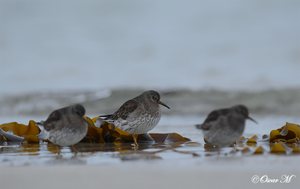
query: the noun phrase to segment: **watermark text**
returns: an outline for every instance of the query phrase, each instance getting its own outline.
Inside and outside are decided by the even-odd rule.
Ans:
[[[255,184],[261,183],[262,184],[273,184],[277,183],[286,184],[291,183],[296,177],[296,175],[291,175],[285,174],[283,175],[282,175],[276,178],[277,177],[271,177],[267,175],[253,175],[251,178],[251,182]]]

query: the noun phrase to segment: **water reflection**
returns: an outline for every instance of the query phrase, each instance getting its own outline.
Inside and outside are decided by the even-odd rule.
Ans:
[[[50,143],[42,142],[44,143],[37,144],[23,143],[25,144],[12,143],[0,145],[0,165],[18,166],[21,165],[62,165],[87,164],[118,163],[126,161],[136,161],[140,160],[144,161],[176,159],[180,158],[185,159],[187,158],[191,160],[192,158],[200,160],[213,157],[222,158],[232,157],[253,156],[253,155],[258,147],[262,147],[263,150],[262,155],[270,155],[270,146],[268,142],[264,141],[259,141],[254,145],[245,143],[245,142],[238,143],[235,147],[231,147],[219,149],[212,149],[202,144],[195,142],[181,142],[169,144],[148,142],[140,143],[138,150],[134,150],[130,143],[108,143],[104,144],[94,143],[80,143],[72,147],[59,147]],[[300,144],[295,144],[291,145],[286,145],[291,149],[296,146],[298,149]],[[293,154],[291,150],[283,155],[289,155]]]
[[[159,153],[166,152],[173,149],[183,147],[184,143],[164,144],[160,144],[149,142],[140,143],[138,151],[134,149],[130,143],[108,143],[104,144],[94,143],[80,143],[72,147],[60,147],[56,145],[50,143],[42,142],[44,143],[36,144],[25,143],[23,144],[5,144],[0,147],[0,164],[10,162],[9,166],[10,165],[44,164],[59,164],[63,163],[70,164],[81,164],[83,163],[88,164],[91,159],[92,163],[104,161],[112,161],[119,160],[117,161],[140,160],[145,160],[164,159],[157,154]]]

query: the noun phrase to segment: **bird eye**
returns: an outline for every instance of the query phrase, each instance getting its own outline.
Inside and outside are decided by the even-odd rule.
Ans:
[[[157,96],[152,96],[152,100],[156,102],[157,100],[158,102],[158,100]]]
[[[75,105],[73,109],[73,110],[76,114],[80,116],[84,116],[85,114],[85,108],[81,105]]]

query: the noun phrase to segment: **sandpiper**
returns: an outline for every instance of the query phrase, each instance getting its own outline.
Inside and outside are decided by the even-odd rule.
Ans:
[[[66,107],[53,111],[49,116],[46,121],[39,122],[38,124],[40,127],[41,131],[39,135],[39,139],[48,140],[53,143],[60,146],[71,146],[79,142],[86,136],[88,128],[88,124],[83,117],[85,114],[85,109],[81,104],[77,104],[70,106]]]
[[[166,108],[170,109],[170,107],[160,101],[160,94],[156,91],[150,90],[144,92],[140,95],[126,102],[114,113],[109,115],[98,116],[113,124],[117,127],[129,133],[133,136],[134,144],[135,148],[138,146],[137,139],[138,134],[144,134],[154,128],[158,123],[160,119],[161,115],[161,111],[159,105],[165,106]]]
[[[229,146],[235,143],[242,135],[244,131],[246,118],[253,121],[253,122],[258,123],[254,119],[249,116],[249,112],[247,107],[243,105],[238,105],[228,108],[215,110],[210,113],[202,124],[196,125],[196,129],[197,128],[202,130],[204,136],[204,140],[206,143],[215,147],[224,147]]]

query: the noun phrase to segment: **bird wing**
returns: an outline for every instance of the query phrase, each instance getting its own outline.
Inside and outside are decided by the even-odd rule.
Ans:
[[[117,119],[120,118],[126,120],[129,115],[130,114],[137,109],[138,105],[138,102],[135,100],[130,100],[126,102],[118,109],[118,111],[113,114],[115,115]]]
[[[59,111],[55,111],[51,113],[47,119],[43,124],[44,129],[47,131],[52,130],[50,129],[54,129],[55,125],[56,124],[49,124],[47,123],[51,122],[49,123],[57,121],[61,119],[61,115]]]
[[[102,118],[103,118],[108,121],[111,120],[116,120],[120,118],[124,120],[126,120],[126,119],[129,115],[131,113],[135,110],[136,110],[138,106],[138,102],[135,100],[133,99],[126,102],[113,114],[104,115],[98,116]]]
[[[215,110],[210,113],[209,114],[205,120],[203,124],[211,122],[218,120],[220,116],[222,116],[226,115],[230,112],[229,109],[221,109],[219,110]]]
[[[217,120],[222,116],[227,115],[229,113],[229,109],[218,109],[220,110],[215,110],[210,113],[209,114],[205,120],[202,124],[196,125],[196,128],[203,130],[207,130],[206,131],[210,129],[210,128],[213,124],[211,123]]]

